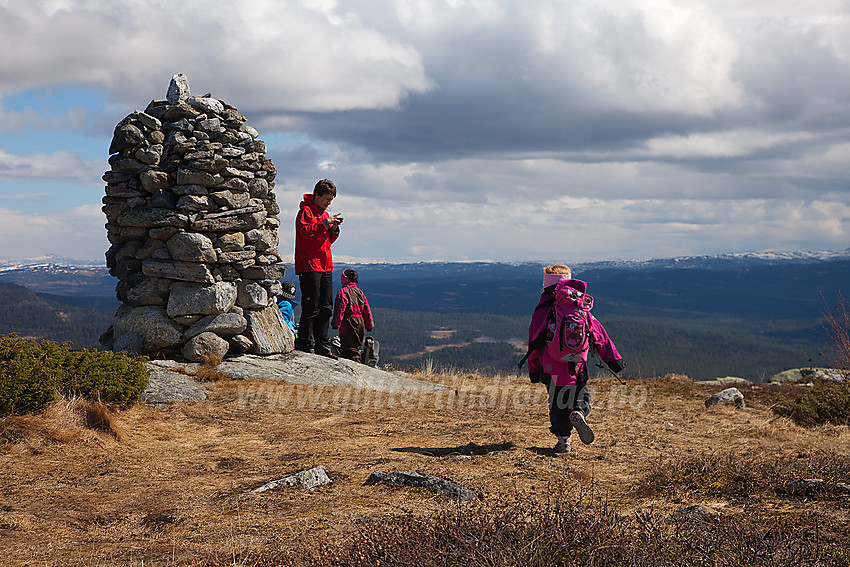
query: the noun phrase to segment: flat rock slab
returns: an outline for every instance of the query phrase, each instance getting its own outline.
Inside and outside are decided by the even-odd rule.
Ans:
[[[725,377],[721,377],[710,380],[700,381],[694,382],[698,385],[715,386],[733,386],[742,385],[746,386],[752,383],[745,378],[730,376]]]
[[[447,386],[411,378],[342,359],[336,360],[299,351],[295,351],[288,353],[268,356],[244,355],[229,359],[217,366],[216,370],[233,380],[248,379],[263,379],[284,381],[288,383],[318,386],[348,386],[392,393],[410,391],[440,391],[448,389]]]
[[[422,474],[415,471],[384,473],[386,472],[374,471],[368,478],[364,485],[385,484],[422,488],[464,501],[478,498],[477,492],[469,488],[462,486],[443,478]]]
[[[199,401],[207,398],[208,391],[198,382],[186,374],[161,366],[157,361],[146,363],[151,372],[148,386],[140,396],[141,400],[150,405],[161,406],[180,401]]]
[[[806,368],[790,369],[774,375],[767,380],[767,382],[774,383],[793,383],[817,380],[837,381],[838,382],[844,381],[846,376],[844,372],[836,369],[824,368],[816,368]]]

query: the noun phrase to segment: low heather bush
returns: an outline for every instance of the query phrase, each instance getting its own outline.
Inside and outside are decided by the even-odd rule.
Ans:
[[[121,353],[106,352],[91,350],[71,351],[67,343],[57,343],[24,339],[14,335],[0,336],[0,415],[31,413],[41,411],[60,394],[75,396],[111,403],[124,403],[137,398],[147,385],[149,374],[144,358],[133,358]]]
[[[787,482],[802,478],[817,478],[824,481],[822,489],[809,496],[821,499],[846,499],[843,493],[834,491],[836,483],[850,483],[850,456],[824,451],[817,451],[812,453],[784,456],[767,456],[741,455],[733,452],[703,454],[682,458],[660,459],[655,462],[639,481],[634,490],[638,496],[659,496],[670,498],[693,495],[704,497],[720,497],[733,499],[772,495],[782,495],[788,493]]]
[[[335,545],[326,545],[313,560],[313,565],[329,565],[341,567],[396,566],[438,567],[459,566],[548,567],[577,565],[602,566],[733,565],[737,566],[848,565],[850,553],[843,548],[846,535],[821,529],[822,518],[814,515],[776,516],[752,513],[743,516],[681,517],[642,510],[629,514],[619,512],[604,500],[587,495],[562,492],[554,495],[544,504],[530,497],[506,504],[484,502],[452,508],[424,516],[412,515],[364,523],[354,539]]]
[[[779,415],[788,417],[801,426],[814,426],[828,423],[836,425],[850,425],[850,383],[845,381],[820,383],[798,395],[792,400],[781,401],[773,407],[773,411]]]

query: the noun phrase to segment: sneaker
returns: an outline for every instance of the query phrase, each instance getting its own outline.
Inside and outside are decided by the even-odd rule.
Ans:
[[[571,440],[569,436],[558,436],[558,440],[554,448],[554,453],[566,453],[571,452],[572,446]]]
[[[587,423],[585,417],[581,411],[572,411],[570,415],[570,421],[577,432],[582,443],[589,444],[593,442],[595,438],[593,431]]]

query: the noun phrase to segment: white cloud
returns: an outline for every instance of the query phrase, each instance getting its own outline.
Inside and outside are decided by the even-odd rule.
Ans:
[[[711,133],[696,133],[683,136],[668,136],[647,140],[649,152],[645,157],[660,159],[668,157],[677,158],[722,158],[747,156],[756,151],[768,149],[780,144],[803,142],[814,139],[815,135],[809,132],[787,132],[773,133],[750,129]]]
[[[83,260],[101,260],[109,245],[103,225],[104,219],[99,207],[92,204],[46,215],[24,213],[20,211],[0,208],[0,241],[14,244],[13,248],[8,247],[4,248],[4,256],[15,258],[26,258],[51,254]]]
[[[64,151],[51,154],[40,154],[18,155],[10,153],[0,148],[0,180],[4,179],[36,181],[45,180],[53,180],[77,182],[87,185],[100,184],[100,177],[108,166],[103,162],[83,159],[80,155],[70,151]]]
[[[14,132],[18,133],[25,130],[79,130],[87,124],[88,118],[87,111],[83,108],[73,108],[69,109],[61,115],[48,117],[31,107],[21,111],[15,111],[4,108],[0,100],[0,133],[9,132]]]
[[[234,0],[229,2],[127,0],[117,4],[109,0],[69,0],[62,2],[15,2],[0,7],[0,36],[10,48],[0,54],[0,73],[4,78],[0,94],[55,84],[82,84],[108,87],[113,97],[145,103],[149,97],[164,98],[172,73],[185,72],[198,92],[213,91],[215,95],[258,110],[293,111],[297,110],[320,111],[394,107],[410,93],[431,88],[422,66],[421,57],[413,47],[360,24],[356,18],[331,2]]]
[[[291,225],[300,199],[321,176],[333,177],[341,190],[333,208],[346,214],[343,237],[334,249],[339,256],[404,260],[566,258],[573,260],[763,249],[846,248],[850,164],[850,26],[845,1],[595,0],[520,2],[505,0],[237,0],[233,2],[65,0],[0,1],[0,96],[42,86],[95,85],[108,91],[110,109],[125,108],[121,115],[164,95],[172,73],[186,72],[196,92],[209,92],[239,107],[268,140],[278,171],[282,252],[292,249]],[[0,179],[98,183],[107,161],[65,152],[30,156],[12,146],[0,150]],[[57,115],[0,109],[0,131],[53,128],[72,130],[93,119],[77,109]],[[60,234],[102,226],[97,204],[76,220],[67,217],[60,232],[47,231],[62,245]],[[23,214],[38,227],[44,218]]]
[[[443,87],[447,81],[471,81],[470,90],[483,94],[488,87],[493,97],[519,89],[521,84],[540,95],[545,105],[580,105],[643,112],[658,110],[706,116],[718,108],[740,106],[745,99],[739,85],[732,79],[732,70],[737,54],[737,41],[719,18],[702,4],[661,0],[650,2],[639,0],[552,2],[468,2],[448,3],[411,1],[395,2],[399,20],[423,52],[430,73]]]

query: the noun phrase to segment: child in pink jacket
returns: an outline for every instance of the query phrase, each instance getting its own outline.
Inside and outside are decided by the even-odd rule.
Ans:
[[[337,292],[334,304],[333,318],[331,324],[334,329],[339,329],[340,347],[340,356],[360,363],[360,352],[365,336],[365,332],[373,329],[374,325],[368,302],[362,291],[357,287],[358,275],[354,269],[345,269],[341,275],[341,289]]]
[[[544,268],[543,290],[538,304],[534,311],[529,329],[529,349],[528,362],[531,381],[545,384],[549,392],[550,431],[557,436],[558,440],[554,448],[555,452],[562,453],[572,451],[571,432],[575,428],[582,442],[589,445],[594,439],[594,434],[586,420],[591,410],[589,393],[587,389],[588,373],[587,362],[567,362],[552,358],[544,347],[549,316],[553,308],[556,284],[567,279],[567,285],[582,294],[586,293],[587,283],[580,280],[572,279],[571,272],[566,265],[557,264]],[[590,345],[613,372],[619,372],[626,368],[622,358],[602,325],[591,313],[587,312]]]

